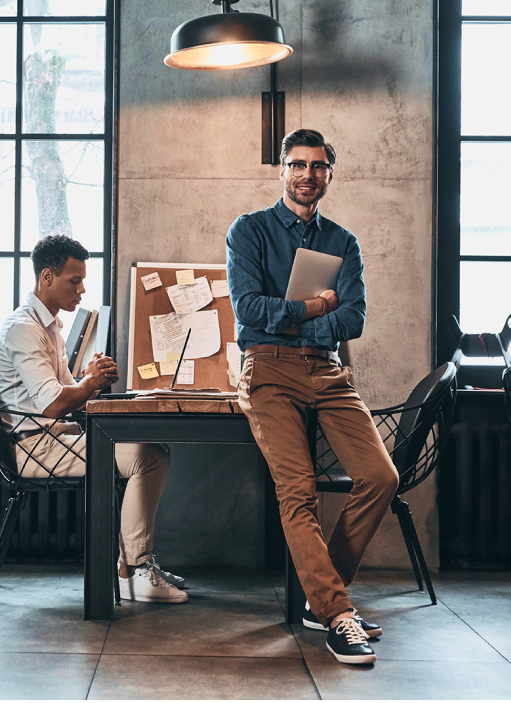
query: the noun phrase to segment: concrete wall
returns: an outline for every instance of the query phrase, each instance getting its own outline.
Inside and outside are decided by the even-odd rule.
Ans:
[[[279,88],[286,91],[286,131],[305,126],[321,130],[334,144],[339,154],[332,185],[320,208],[323,213],[354,232],[359,237],[366,268],[368,315],[364,336],[348,346],[360,393],[370,408],[401,402],[418,380],[430,370],[432,207],[432,89],[433,1],[407,0],[279,0],[280,20],[295,54],[279,65]],[[118,276],[118,358],[123,374],[127,366],[128,272],[132,261],[225,262],[224,237],[231,222],[240,214],[272,204],[282,193],[277,168],[261,164],[261,92],[269,89],[270,67],[211,73],[176,71],[163,65],[172,30],[183,21],[219,10],[206,1],[123,0],[121,4],[121,53]],[[409,496],[430,566],[438,565],[435,484],[433,476]],[[366,554],[366,565],[392,567],[409,565],[394,515],[389,514]],[[195,502],[167,490],[159,530],[188,541],[180,521],[167,523],[179,504],[182,518],[184,505],[194,513]],[[203,472],[218,471],[218,485],[224,490],[231,464],[195,457]],[[326,532],[340,509],[339,500],[327,499],[322,510]],[[240,0],[239,11],[270,12],[267,0]],[[184,474],[193,470],[187,450],[174,449],[174,463]],[[254,480],[260,467],[254,455],[243,464],[248,480]],[[215,556],[195,553],[192,560],[208,562]],[[226,535],[237,527],[226,518]],[[255,562],[261,559],[257,550],[246,558]],[[250,528],[257,532],[261,525],[258,517]],[[177,553],[174,559],[186,562],[186,553]],[[233,544],[232,559],[239,549]]]

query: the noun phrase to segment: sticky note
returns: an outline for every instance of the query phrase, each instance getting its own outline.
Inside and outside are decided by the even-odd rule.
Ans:
[[[211,285],[212,293],[215,298],[228,297],[229,293],[228,284],[226,280],[212,280]]]
[[[144,365],[138,367],[138,371],[142,379],[149,379],[154,378],[159,376],[155,363],[152,363]]]
[[[140,277],[146,291],[148,291],[158,287],[162,285],[158,272],[155,272],[142,277]]]
[[[180,353],[170,352],[169,351],[166,355],[166,360],[167,362],[171,362],[178,361],[180,357]]]
[[[162,376],[170,375],[174,375],[176,371],[178,362],[174,360],[175,361],[160,361],[160,372]]]
[[[195,285],[196,283],[193,270],[178,270],[176,273],[176,280],[178,285],[184,286],[191,285]]]

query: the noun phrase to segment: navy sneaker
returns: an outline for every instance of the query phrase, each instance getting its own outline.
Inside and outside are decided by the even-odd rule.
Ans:
[[[372,648],[368,643],[366,634],[358,622],[353,618],[342,618],[336,626],[330,628],[327,638],[326,644],[328,649],[339,662],[351,664],[373,664],[376,660],[376,656]]]
[[[308,628],[329,632],[329,627],[322,625],[310,609],[308,601],[306,601],[302,619],[303,625]],[[354,618],[362,628],[366,634],[368,638],[374,638],[382,636],[382,631],[381,627],[374,623],[370,623],[364,620],[358,613],[356,609],[354,609]]]

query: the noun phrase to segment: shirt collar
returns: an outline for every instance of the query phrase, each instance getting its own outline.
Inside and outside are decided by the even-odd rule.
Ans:
[[[55,321],[58,327],[62,328],[63,324],[58,317],[53,315],[37,296],[33,292],[29,292],[27,298],[27,304],[34,309],[45,328],[49,327]]]
[[[277,202],[274,207],[275,212],[286,228],[288,228],[300,218],[284,204],[283,198],[280,198]],[[316,211],[315,215],[311,220],[311,222],[315,220],[318,227],[321,231],[322,227],[321,221],[322,217],[318,208]]]

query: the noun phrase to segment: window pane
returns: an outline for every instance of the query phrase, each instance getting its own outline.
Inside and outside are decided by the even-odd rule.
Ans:
[[[26,24],[24,30],[24,131],[30,133],[102,133],[104,129],[105,77],[105,24],[52,25]]]
[[[467,135],[511,135],[511,92],[508,88],[509,82],[509,67],[511,63],[511,24],[495,24],[467,23],[463,25],[462,40],[462,80],[461,133]]]
[[[2,282],[2,295],[0,295],[0,325],[13,309],[13,288],[14,260],[11,258],[6,258],[0,257],[0,279]]]
[[[462,15],[473,15],[488,16],[492,15],[501,16],[511,16],[510,0],[463,0],[462,7]]]
[[[5,4],[0,5],[0,16],[15,16],[17,13],[17,4],[16,0],[9,0]]]
[[[511,255],[511,143],[479,143],[462,143],[461,153],[461,255]]]
[[[29,16],[101,16],[105,15],[106,7],[106,0],[24,0],[24,15]]]
[[[81,301],[80,306],[90,310],[95,309],[99,310],[99,306],[102,304],[103,278],[103,260],[100,258],[91,258],[86,261],[87,275],[85,282],[86,291]],[[20,301],[24,302],[28,293],[34,288],[34,276],[31,259],[22,257],[21,262]],[[59,316],[64,325],[62,332],[65,339],[72,325],[76,312],[72,312],[60,311]]]
[[[460,324],[462,331],[468,333],[499,332],[511,311],[511,262],[461,262],[460,301]]]
[[[7,23],[5,24],[0,24],[0,133],[13,133],[15,129],[16,87],[16,24]]]
[[[14,247],[14,183],[15,147],[13,141],[0,141],[0,250],[7,251],[11,251]]]
[[[103,203],[104,149],[103,142],[49,141],[34,141],[28,140],[24,142],[22,192],[22,229],[21,250],[31,250],[38,239],[50,234],[65,234],[79,240],[89,251],[103,251]]]

